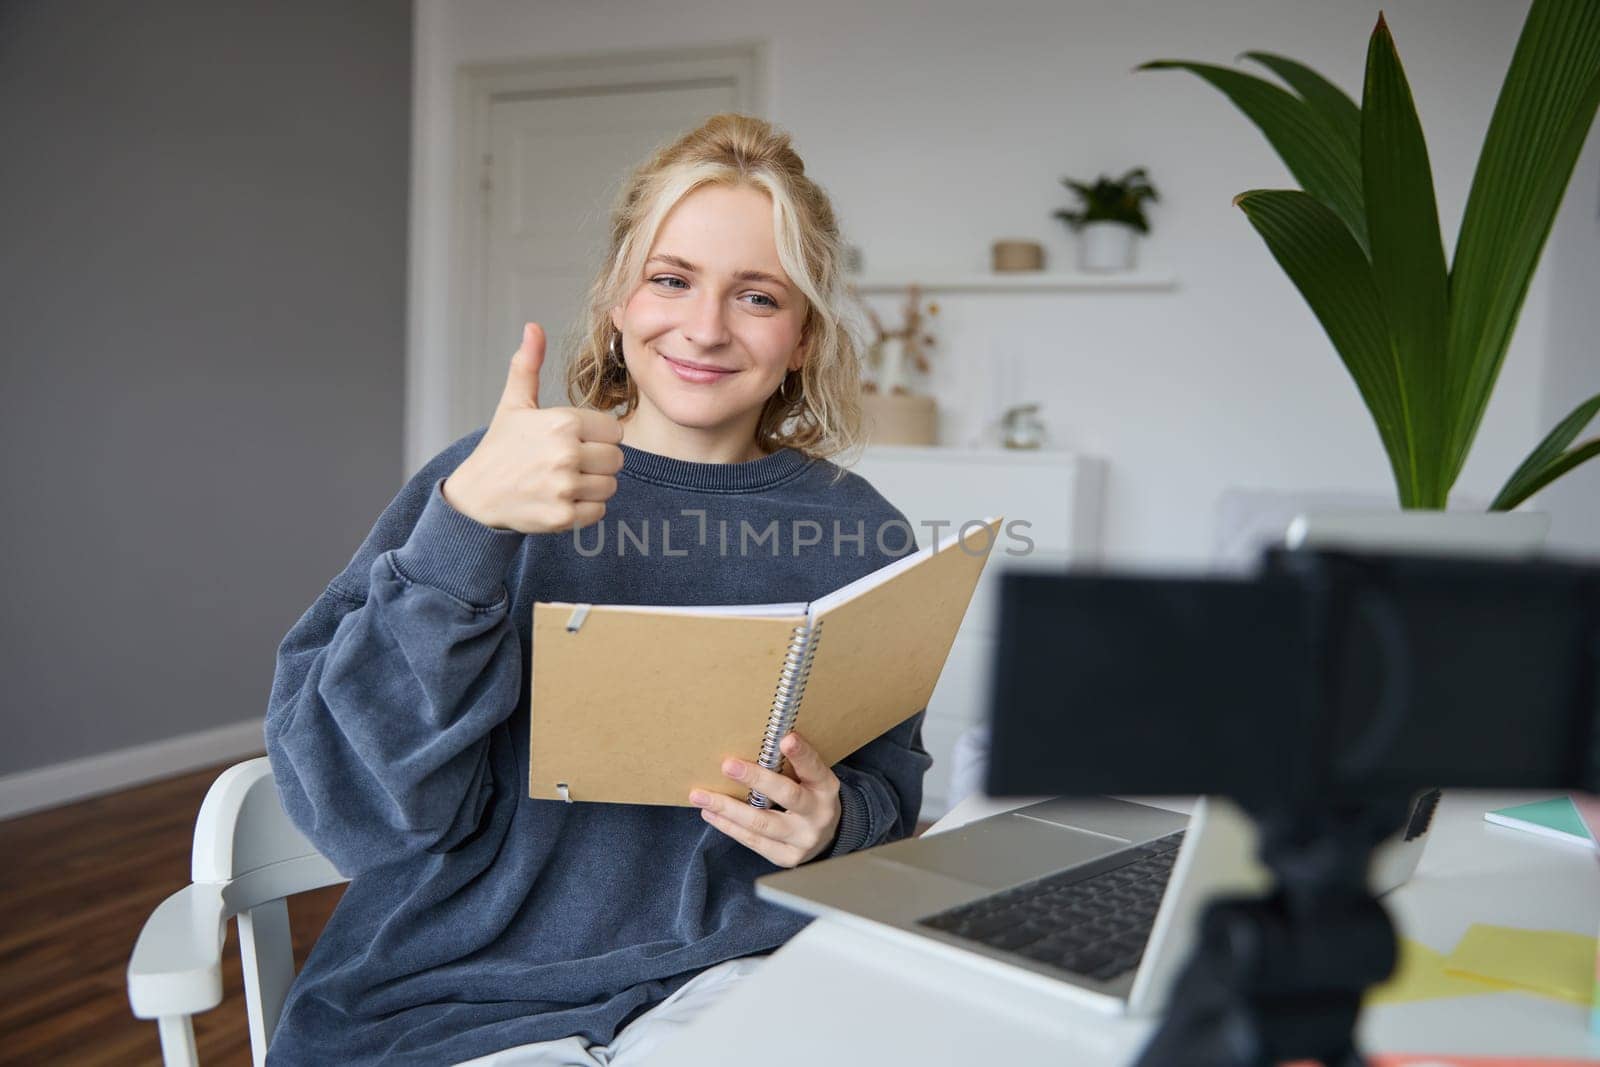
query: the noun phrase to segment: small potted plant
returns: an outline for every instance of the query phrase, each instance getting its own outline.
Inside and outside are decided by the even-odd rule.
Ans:
[[[1081,206],[1075,211],[1065,209],[1055,212],[1055,216],[1069,224],[1081,237],[1079,249],[1080,268],[1086,271],[1123,271],[1133,268],[1135,256],[1135,235],[1149,233],[1149,224],[1142,207],[1143,201],[1160,199],[1147,178],[1146,170],[1140,166],[1115,179],[1103,174],[1091,185],[1066,177],[1061,183],[1079,196]]]

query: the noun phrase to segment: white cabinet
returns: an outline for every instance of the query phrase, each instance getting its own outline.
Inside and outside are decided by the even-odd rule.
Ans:
[[[923,740],[936,761],[926,778],[922,818],[936,819],[948,811],[951,752],[960,733],[985,718],[990,664],[994,649],[994,599],[998,575],[1007,569],[1040,567],[1058,569],[1098,559],[1104,462],[1068,452],[899,446],[869,446],[852,469],[866,479],[914,525],[920,547],[930,543],[936,526],[941,541],[953,535],[963,523],[1003,515],[1002,529],[928,707]]]

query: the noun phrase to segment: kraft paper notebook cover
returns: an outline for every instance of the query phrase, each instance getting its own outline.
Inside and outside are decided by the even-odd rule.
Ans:
[[[720,772],[726,755],[757,761],[770,732],[772,746],[792,724],[831,765],[926,707],[1003,520],[996,518],[902,558],[814,602],[704,607],[597,605],[538,602],[533,611],[529,796],[548,799],[687,806],[693,787],[745,798],[742,789]]]

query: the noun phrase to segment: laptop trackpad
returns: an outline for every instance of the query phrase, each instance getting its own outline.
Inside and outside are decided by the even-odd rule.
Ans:
[[[880,847],[871,853],[875,858],[929,870],[993,889],[1009,887],[1128,847],[1126,842],[1033,819],[1001,816],[942,833]]]
[[[1189,816],[1158,807],[1100,796],[1096,797],[1059,797],[1015,809],[1012,814],[1074,828],[1102,833],[1136,844],[1152,840],[1184,828]]]

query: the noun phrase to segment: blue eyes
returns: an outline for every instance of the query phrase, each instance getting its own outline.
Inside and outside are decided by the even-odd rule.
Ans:
[[[765,309],[777,310],[779,306],[772,298],[762,293],[754,292],[745,295],[757,298],[765,302],[754,305]],[[672,282],[680,283],[687,287],[681,278],[669,275],[663,275],[650,278],[652,283],[665,285]],[[676,288],[676,286],[667,285],[668,288]]]

